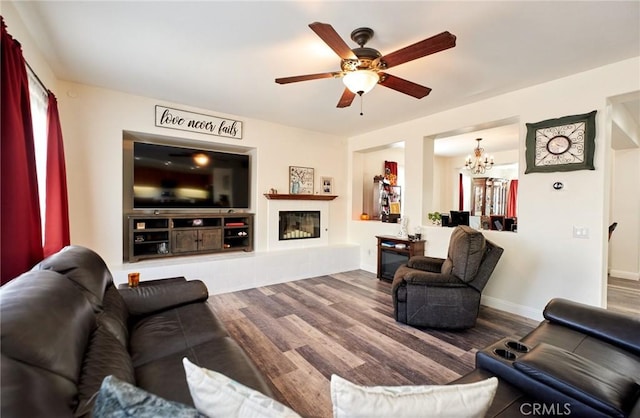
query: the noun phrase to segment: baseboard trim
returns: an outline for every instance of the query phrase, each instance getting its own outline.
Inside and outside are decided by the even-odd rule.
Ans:
[[[544,319],[542,310],[537,309],[492,297],[483,295],[481,299],[481,303],[486,306],[525,317],[535,320],[540,321]]]
[[[608,274],[612,277],[626,279],[632,280],[636,280],[636,281],[640,280],[640,273],[637,273],[626,271],[611,269]]]

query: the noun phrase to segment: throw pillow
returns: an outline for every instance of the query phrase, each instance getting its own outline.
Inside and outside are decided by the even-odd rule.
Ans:
[[[120,380],[113,376],[107,376],[103,381],[94,405],[93,414],[94,418],[160,418],[164,417],[171,418],[207,418],[195,409],[183,404],[167,400],[145,391],[135,386]]]
[[[183,363],[191,396],[197,409],[210,418],[242,417],[247,418],[301,418],[297,413],[273,399],[230,378],[220,373],[200,367],[192,363],[185,356]]]
[[[331,376],[331,394],[334,418],[368,417],[431,417],[484,417],[492,402],[498,385],[498,379],[494,377],[476,383],[439,386],[361,386],[350,382],[336,375]]]

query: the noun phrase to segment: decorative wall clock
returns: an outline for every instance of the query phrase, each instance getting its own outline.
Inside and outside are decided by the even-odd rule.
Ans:
[[[576,115],[547,120],[535,123],[527,123],[526,152],[526,161],[527,165],[525,173],[585,170],[595,170],[593,163],[595,147],[595,120],[596,110],[586,114]]]

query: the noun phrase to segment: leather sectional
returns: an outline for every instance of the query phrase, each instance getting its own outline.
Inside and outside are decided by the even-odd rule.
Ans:
[[[497,417],[549,416],[602,417],[640,417],[640,318],[562,299],[554,299],[548,303],[544,310],[544,321],[535,329],[520,340],[513,338],[505,338],[478,352],[476,356],[476,370],[452,383],[469,383],[497,375],[500,381],[497,393],[487,416]]]
[[[44,260],[33,269],[0,288],[0,331],[2,340],[0,416],[5,417],[74,417],[90,416],[96,395],[105,376],[112,375],[166,399],[193,406],[182,363],[183,356],[202,367],[218,371],[271,397],[271,389],[243,350],[228,334],[207,303],[208,293],[203,282],[181,278],[144,282],[137,288],[116,289],[106,264],[96,253],[83,247],[71,246]]]
[[[0,416],[5,417],[41,417],[90,416],[96,394],[104,377],[110,374],[171,401],[193,405],[181,361],[184,356],[200,366],[220,372],[269,396],[273,395],[267,383],[242,349],[229,335],[207,304],[208,292],[202,281],[177,278],[143,282],[138,288],[117,289],[104,262],[97,254],[83,247],[71,246],[44,260],[33,269],[0,288],[1,376]],[[506,338],[478,352],[474,371],[452,383],[470,383],[496,375],[500,381],[497,393],[487,416],[498,417],[543,416],[616,417],[640,417],[640,318],[556,298],[545,307],[543,323],[522,339]]]

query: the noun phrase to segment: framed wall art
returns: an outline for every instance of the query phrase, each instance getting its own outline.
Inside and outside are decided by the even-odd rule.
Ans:
[[[329,195],[333,193],[333,178],[329,177],[321,177],[321,193],[323,194],[327,194]]]
[[[585,170],[594,170],[595,132],[595,124],[596,110],[586,114],[567,116],[555,119],[551,119],[535,123],[527,123],[526,152],[526,167],[525,174],[536,172],[547,172]]]
[[[293,166],[289,166],[289,188],[290,194],[314,194],[314,169],[312,168]]]

